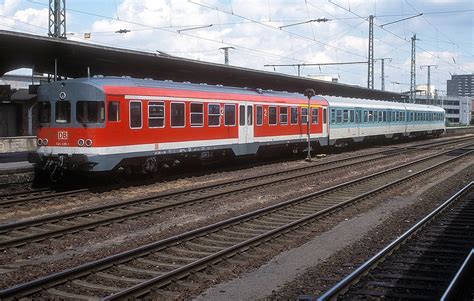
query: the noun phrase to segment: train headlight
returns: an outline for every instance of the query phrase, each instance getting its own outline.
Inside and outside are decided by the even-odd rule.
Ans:
[[[89,147],[92,145],[92,140],[91,139],[87,139],[85,142],[85,144],[88,148]]]
[[[44,146],[47,146],[49,141],[48,140],[47,138],[44,138],[42,142],[43,147]]]
[[[85,143],[84,139],[79,139],[77,142],[78,146],[82,147],[82,145],[83,147]]]
[[[40,138],[37,139],[37,144],[38,146],[42,146],[43,144],[43,140]]]

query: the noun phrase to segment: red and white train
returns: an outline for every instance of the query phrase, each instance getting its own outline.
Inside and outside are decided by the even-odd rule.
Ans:
[[[444,131],[444,111],[438,107],[316,96],[312,98],[308,113],[307,98],[299,94],[176,82],[105,77],[68,80],[41,85],[38,94],[38,112],[40,125],[37,152],[30,154],[29,161],[36,164],[37,169],[105,172],[120,169],[155,172],[163,165],[187,157],[206,159],[227,156],[253,155],[278,148],[290,149],[295,152],[302,151],[306,146],[308,120],[312,147],[347,141],[360,141],[377,136],[391,137],[427,134],[438,135]],[[335,139],[331,139],[331,129],[334,135]]]

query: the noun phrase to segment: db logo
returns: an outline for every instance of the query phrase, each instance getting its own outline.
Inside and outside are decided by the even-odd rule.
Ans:
[[[66,131],[58,131],[58,140],[67,140],[68,138],[68,132]]]

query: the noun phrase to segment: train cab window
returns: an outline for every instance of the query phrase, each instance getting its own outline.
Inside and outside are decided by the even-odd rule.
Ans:
[[[46,101],[41,101],[37,103],[38,109],[38,119],[39,123],[50,123],[51,121],[51,106],[50,102]]]
[[[78,101],[76,104],[76,118],[77,122],[81,123],[103,123],[105,120],[105,107],[104,102],[100,101]]]
[[[326,124],[327,122],[327,110],[325,107],[323,110],[323,124]]]
[[[311,113],[311,123],[314,124],[318,124],[319,111],[318,108],[312,108]]]
[[[263,110],[262,106],[256,106],[256,124],[257,126],[261,126],[263,123]]]
[[[224,124],[227,126],[234,126],[236,123],[236,110],[235,105],[227,105],[227,103],[224,107]]]
[[[208,104],[208,124],[210,127],[219,126],[220,124],[220,105],[218,104]]]
[[[185,125],[185,104],[183,103],[171,103],[171,107],[170,111],[171,117],[171,127],[184,127]]]
[[[246,118],[245,109],[245,105],[240,105],[239,108],[239,125],[243,126],[244,124],[245,126],[245,116]]]
[[[290,122],[293,126],[294,125],[298,123],[298,108],[296,107],[291,107],[290,110]]]
[[[336,123],[338,124],[342,123],[342,110],[336,110]]]
[[[280,124],[284,125],[288,124],[288,108],[286,107],[280,107]]]
[[[252,125],[253,123],[253,107],[252,105],[248,105],[247,108],[247,125]]]
[[[203,104],[201,103],[191,103],[190,106],[190,125],[193,126],[199,126],[197,127],[203,126]]]
[[[57,101],[56,104],[55,108],[56,112],[55,117],[56,123],[61,124],[66,124],[70,123],[71,119],[71,105],[69,101]]]
[[[110,101],[112,102],[108,102],[107,111],[107,117],[108,121],[119,121],[120,119],[120,113],[119,115],[120,109],[120,103],[116,101]]]
[[[308,109],[306,108],[301,108],[301,124],[307,124],[308,122]]]
[[[269,125],[276,125],[277,123],[277,118],[276,107],[269,107]]]
[[[151,128],[163,128],[165,124],[165,107],[163,102],[149,102],[148,107],[148,127]]]
[[[141,101],[130,101],[130,128],[141,128],[142,126],[142,105]]]

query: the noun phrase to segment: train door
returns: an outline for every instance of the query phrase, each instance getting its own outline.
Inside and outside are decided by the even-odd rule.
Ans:
[[[239,105],[239,137],[238,135],[239,148],[243,153],[247,153],[249,150],[249,144],[253,142],[254,133],[253,120],[253,105],[250,103],[244,103]]]
[[[361,129],[362,114],[363,114],[362,108],[355,107],[355,124],[353,124],[353,125],[355,129],[355,136],[360,137],[358,136],[362,136]]]

